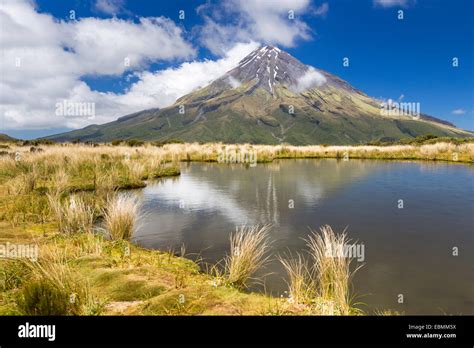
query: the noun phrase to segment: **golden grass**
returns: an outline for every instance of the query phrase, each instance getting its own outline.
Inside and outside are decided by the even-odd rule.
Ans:
[[[29,171],[24,173],[21,173],[8,183],[8,190],[10,194],[16,195],[25,194],[29,194],[33,192],[37,184],[39,177],[38,172],[35,165],[32,165]]]
[[[262,227],[256,226],[246,226],[238,227],[235,233],[231,234],[230,239],[230,253],[224,260],[226,278],[229,283],[238,288],[243,288],[247,287],[249,281],[254,273],[263,267],[267,262],[270,256],[267,254],[269,247],[268,236],[270,229],[269,224]]]
[[[29,315],[48,315],[52,314],[65,315],[87,315],[100,314],[102,305],[94,297],[91,293],[89,283],[83,279],[79,279],[70,264],[70,256],[68,248],[63,248],[56,244],[41,248],[41,256],[39,261],[24,260],[20,260],[30,271],[28,282],[22,289],[19,295],[18,304],[22,314]],[[47,303],[49,301],[54,303]]]
[[[175,156],[171,154],[165,159],[161,151],[153,151],[159,148],[136,148],[104,146],[68,145],[46,145],[42,147],[43,151],[31,152],[28,147],[10,144],[8,155],[0,156],[0,203],[1,209],[0,220],[8,221],[12,226],[27,222],[33,223],[55,221],[59,223],[62,231],[69,233],[89,225],[85,217],[91,209],[95,218],[99,217],[109,197],[115,190],[138,188],[146,186],[145,180],[167,176],[179,175],[179,165],[172,162]],[[66,202],[65,195],[81,192],[80,198],[72,198],[78,202]],[[73,227],[74,222],[82,222],[82,226]],[[90,208],[86,208],[81,200]]]
[[[79,195],[70,195],[68,200],[62,201],[59,195],[47,194],[50,207],[54,214],[58,223],[58,227],[60,232],[68,234],[83,232],[92,232],[94,220],[94,211]]]
[[[231,252],[225,260],[222,280],[198,272],[194,263],[168,255],[136,248],[132,256],[124,256],[122,243],[131,238],[137,218],[137,202],[120,195],[112,196],[114,190],[145,186],[144,180],[156,177],[179,174],[178,161],[217,161],[220,151],[256,152],[257,162],[267,162],[281,158],[349,158],[442,160],[456,162],[474,162],[474,143],[463,144],[439,143],[427,145],[363,146],[299,146],[280,145],[276,146],[241,144],[242,145],[194,144],[168,144],[158,148],[149,144],[132,148],[125,146],[71,144],[41,145],[43,152],[30,152],[28,147],[10,145],[10,155],[0,156],[0,184],[2,219],[9,222],[6,240],[18,237],[11,232],[29,224],[54,225],[64,240],[63,244],[50,246],[67,252],[69,259],[66,266],[60,259],[46,258],[34,272],[36,280],[47,279],[56,287],[69,282],[66,273],[71,272],[74,279],[93,279],[110,276],[111,270],[121,274],[120,279],[99,285],[93,284],[94,292],[120,300],[127,296],[139,302],[128,309],[130,314],[358,314],[351,302],[350,283],[354,272],[350,268],[350,259],[329,257],[325,252],[328,248],[335,248],[348,242],[346,234],[337,235],[328,227],[323,227],[320,233],[311,235],[307,241],[312,255],[309,260],[300,255],[288,260],[280,259],[289,276],[288,282],[291,301],[254,294],[244,294],[236,290],[246,287],[254,274],[268,262],[268,228],[243,228],[231,236]],[[106,229],[114,241],[96,241],[98,237],[88,233],[75,233],[82,231],[91,231],[94,219],[102,211]],[[70,259],[74,254],[79,264],[71,268]],[[153,290],[146,286],[150,281],[157,284]],[[186,303],[179,302],[179,295],[186,295]],[[131,286],[137,290],[130,295]],[[0,304],[6,298],[1,295]],[[299,307],[300,303],[311,305]]]
[[[332,300],[343,314],[349,314],[353,311],[352,300],[352,296],[350,287],[352,278],[354,274],[361,266],[357,267],[353,272],[350,268],[352,257],[344,254],[344,249],[350,246],[350,242],[347,238],[345,231],[340,234],[336,234],[329,225],[320,228],[319,233],[314,232],[308,237],[307,244],[310,250],[318,292],[318,296],[325,300]]]
[[[94,213],[92,208],[78,195],[70,195],[69,200],[61,201],[60,195],[47,194],[50,207],[54,214],[58,223],[58,227],[60,232],[68,234],[82,232],[91,232],[94,224]]]
[[[43,145],[43,152],[29,152],[29,148],[16,145],[10,145],[11,156],[0,156],[0,166],[3,176],[24,172],[32,172],[32,166],[37,164],[39,176],[49,175],[55,172],[59,168],[63,168],[71,175],[87,172],[91,163],[95,163],[94,167],[98,177],[110,171],[126,169],[130,177],[137,180],[147,176],[166,163],[172,163],[177,164],[178,161],[217,161],[219,153],[223,151],[242,153],[256,152],[257,162],[265,162],[280,158],[350,158],[439,160],[457,162],[474,162],[474,143],[455,144],[444,142],[434,144],[412,145],[373,146],[368,145],[352,146],[334,146],[312,145],[308,146],[276,145],[259,145],[243,144],[227,145],[220,143],[214,143],[200,144],[196,143],[178,144],[169,144],[159,147],[148,144],[132,148],[125,146],[111,146],[106,144],[97,146],[92,146],[81,144],[69,144]],[[15,161],[14,153],[20,153],[20,162]],[[99,166],[107,162],[108,166]]]
[[[104,213],[104,221],[107,235],[113,240],[130,240],[133,234],[137,221],[139,212],[140,204],[136,196],[129,194],[118,194],[109,198]]]
[[[345,254],[343,249],[352,247],[345,233],[337,234],[327,225],[320,228],[320,232],[311,232],[306,243],[309,248],[309,260],[302,254],[280,256],[279,258],[288,276],[288,284],[290,300],[298,304],[316,307],[318,312],[323,312],[329,315],[339,314],[346,315],[363,313],[353,303],[353,295],[350,288],[354,274],[361,266],[351,271],[351,262],[354,256]]]
[[[281,145],[252,145],[248,144],[226,145],[217,143],[205,144],[194,144],[171,144],[163,146],[160,150],[165,158],[172,156],[179,158],[179,160],[212,161],[217,161],[218,154],[224,150],[230,152],[235,151],[238,153],[249,153],[253,151],[256,153],[257,162],[266,162],[281,158],[340,158],[395,159],[439,160],[457,162],[474,162],[474,143],[469,143],[457,145],[450,143],[442,143],[419,145],[367,146],[369,145],[353,146],[325,146],[319,145],[303,146]]]
[[[29,271],[28,274],[19,273],[15,267],[19,262],[0,260],[0,269],[16,275],[18,279],[10,282],[8,289],[0,289],[0,315],[25,315],[20,309],[18,296],[24,296],[36,282],[55,284],[53,289],[62,288],[59,284],[64,284],[66,291],[61,290],[62,294],[75,293],[80,307],[68,307],[67,314],[138,315],[307,315],[338,314],[331,311],[333,305],[329,302],[325,302],[311,308],[299,306],[284,298],[267,296],[263,294],[243,292],[224,282],[216,284],[213,277],[201,272],[195,262],[164,252],[144,249],[125,241],[110,241],[96,234],[82,233],[67,235],[54,232],[53,225],[48,231],[48,236],[43,235],[42,226],[31,226],[27,228],[16,228],[13,235],[10,229],[4,229],[0,224],[0,239],[13,241],[20,236],[23,243],[30,243],[33,236],[39,240],[39,261],[44,270]],[[37,307],[33,298],[29,301],[31,310]],[[77,296],[82,293],[87,293],[81,299]],[[81,290],[81,286],[85,286],[87,291]],[[28,313],[41,313],[35,310]]]
[[[68,183],[70,178],[65,169],[61,167],[54,173],[51,179],[51,185],[50,190],[53,196],[58,197],[64,192],[65,192],[68,186]]]
[[[317,290],[315,286],[313,273],[306,258],[300,253],[296,253],[296,256],[289,254],[278,258],[285,270],[288,276],[287,284],[288,286],[289,300],[298,304],[311,304],[317,296]]]

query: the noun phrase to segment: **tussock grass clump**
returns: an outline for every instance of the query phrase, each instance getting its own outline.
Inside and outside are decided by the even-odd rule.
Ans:
[[[8,184],[8,192],[13,195],[28,194],[32,193],[35,190],[37,182],[39,178],[39,174],[36,166],[31,166],[31,168],[28,168],[26,172],[21,172],[14,178]]]
[[[229,283],[238,288],[245,288],[252,275],[266,264],[269,258],[267,254],[269,247],[268,236],[270,229],[270,225],[264,225],[263,227],[255,226],[250,227],[244,226],[237,228],[236,232],[230,236],[230,254],[224,260],[226,278]]]
[[[115,178],[120,176],[119,171],[115,165],[112,165],[108,170],[104,170],[95,175],[94,186],[96,192],[109,192],[109,193],[113,191],[116,185]]]
[[[61,195],[64,191],[65,192],[68,186],[68,183],[70,179],[68,174],[67,173],[64,168],[59,168],[53,175],[51,179],[51,185],[50,189],[51,193],[57,197]]]
[[[71,267],[67,252],[57,246],[49,248],[41,248],[42,257],[41,261],[36,261],[26,260],[22,261],[30,271],[29,281],[25,283],[18,295],[17,305],[20,311],[23,315],[86,315],[99,314],[100,310],[100,305],[94,299],[90,292],[88,283],[77,279],[73,270]]]
[[[109,198],[104,213],[105,228],[108,235],[112,240],[130,240],[133,234],[135,226],[139,216],[139,210],[140,204],[137,197],[129,194],[124,194],[122,195],[115,195]]]
[[[20,187],[20,192],[26,194],[31,193],[35,188],[38,177],[37,173],[34,169],[33,171],[27,173],[21,174],[17,183]]]
[[[22,290],[22,292],[18,300],[18,305],[20,312],[24,315],[41,315],[43,316],[58,315],[79,314],[75,304],[71,303],[69,294],[62,289],[55,286],[50,281],[43,279],[26,284],[26,285]]]
[[[0,274],[0,291],[6,291],[20,287],[28,274],[29,270],[23,263],[16,260],[3,260],[1,265]]]
[[[297,304],[310,304],[317,295],[317,289],[315,285],[313,272],[310,267],[306,258],[298,252],[295,257],[288,255],[284,257],[279,256],[279,260],[283,266],[288,276],[287,284],[289,289],[289,297],[291,301]]]
[[[337,236],[329,225],[322,226],[319,233],[312,232],[307,241],[313,263],[313,267],[319,296],[324,300],[333,300],[342,314],[349,314],[353,312],[351,291],[350,286],[353,275],[361,266],[357,267],[354,271],[349,270],[352,259],[344,251],[350,244],[345,231]]]
[[[129,177],[130,181],[135,182],[142,180],[145,175],[145,166],[141,163],[137,162],[133,162],[129,160],[124,162],[126,164],[128,177]]]
[[[350,287],[353,275],[361,266],[352,271],[350,267],[353,258],[344,251],[352,247],[344,230],[343,234],[336,234],[329,225],[320,228],[319,232],[312,232],[307,239],[307,245],[309,249],[309,258],[299,253],[294,256],[278,257],[288,276],[289,295],[292,302],[311,306],[317,309],[320,313],[332,315],[337,314],[347,315],[360,313],[360,310],[354,307],[353,298]]]
[[[53,195],[47,194],[50,207],[58,223],[60,232],[68,234],[80,232],[90,232],[93,230],[94,212],[92,208],[79,196],[73,195],[69,196],[69,201],[62,202],[60,197],[57,195]]]

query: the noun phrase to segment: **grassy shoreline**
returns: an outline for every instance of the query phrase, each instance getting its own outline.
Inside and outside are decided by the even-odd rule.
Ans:
[[[310,277],[301,273],[303,260],[282,261],[295,282],[288,287],[293,293],[292,298],[277,298],[261,294],[245,292],[245,281],[228,281],[238,272],[238,279],[249,279],[251,274],[240,273],[248,269],[237,263],[252,259],[252,264],[265,264],[254,257],[264,257],[262,247],[242,238],[245,234],[239,235],[241,245],[251,245],[248,258],[226,259],[230,276],[226,278],[224,270],[204,273],[198,264],[174,253],[142,249],[128,241],[134,222],[133,214],[127,218],[125,211],[118,206],[112,215],[116,191],[144,187],[148,180],[179,175],[179,162],[194,161],[221,162],[219,155],[224,151],[232,155],[254,153],[256,164],[287,158],[350,158],[409,160],[439,160],[471,164],[474,160],[474,143],[441,143],[418,145],[369,146],[288,146],[201,144],[167,144],[159,147],[148,144],[134,147],[125,146],[72,144],[29,146],[8,143],[1,146],[4,152],[0,159],[0,244],[38,244],[42,262],[33,263],[1,258],[0,315],[32,313],[28,310],[54,311],[58,308],[49,308],[44,298],[58,299],[68,293],[79,299],[74,306],[66,305],[67,313],[96,315],[125,314],[141,315],[224,314],[274,315],[329,314],[362,314],[340,299],[322,294],[316,285],[301,283],[302,279],[318,279],[313,270]],[[104,231],[117,231],[114,238],[105,238],[106,234],[96,231],[99,224]],[[350,270],[342,263],[340,267],[344,275]],[[230,156],[224,163],[234,163],[232,159],[243,158]],[[349,276],[340,276],[343,284]],[[315,264],[322,264],[322,260],[315,260]]]

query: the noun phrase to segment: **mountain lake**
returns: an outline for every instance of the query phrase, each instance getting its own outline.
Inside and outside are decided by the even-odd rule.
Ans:
[[[268,265],[254,277],[259,280],[249,289],[279,296],[287,296],[286,274],[276,256],[306,250],[305,240],[310,232],[328,223],[337,233],[346,229],[349,238],[358,246],[358,254],[352,263],[353,268],[363,264],[354,277],[353,288],[359,307],[368,313],[387,310],[408,314],[474,314],[474,228],[474,166],[466,164],[450,164],[442,162],[316,159],[280,160],[251,167],[210,163],[181,163],[181,176],[151,182],[139,194],[143,197],[142,216],[133,241],[147,248],[179,251],[184,244],[187,257],[216,263],[229,252],[229,235],[240,225],[272,224],[270,239],[272,258]]]

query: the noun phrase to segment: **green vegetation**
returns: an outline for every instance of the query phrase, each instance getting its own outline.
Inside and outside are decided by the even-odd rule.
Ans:
[[[14,138],[10,136],[9,136],[6,134],[0,133],[0,142],[8,143],[9,142],[16,142],[19,140]]]
[[[18,302],[18,307],[22,314],[27,315],[66,315],[70,313],[73,314],[77,312],[76,308],[70,304],[69,294],[54,286],[48,281],[43,280],[41,281],[35,281],[27,284],[22,290],[21,296]]]
[[[174,151],[178,143],[161,147],[139,147],[130,152],[127,146],[92,146],[77,144],[67,146],[51,145],[42,147],[42,151],[32,151],[20,145],[8,149],[16,155],[2,158],[0,169],[0,203],[2,207],[0,226],[0,243],[36,245],[39,251],[39,261],[24,259],[0,260],[2,264],[0,298],[0,314],[53,315],[149,314],[171,315],[194,314],[253,314],[262,315],[323,314],[328,312],[312,305],[298,305],[284,298],[275,298],[261,294],[244,292],[255,273],[264,267],[270,256],[267,238],[269,227],[243,227],[231,236],[230,254],[218,264],[210,267],[208,273],[201,271],[207,267],[167,252],[146,250],[129,243],[138,215],[139,202],[134,195],[118,193],[117,190],[144,185],[146,179],[179,174],[177,163],[183,155]]]
[[[267,240],[268,226],[242,228],[231,235],[230,252],[220,263],[206,267],[172,253],[142,249],[130,243],[139,210],[137,198],[117,191],[145,186],[147,180],[179,174],[179,161],[217,161],[220,151],[256,152],[258,162],[269,162],[281,158],[379,158],[441,160],[468,162],[474,161],[474,143],[465,141],[429,143],[436,138],[417,139],[422,145],[364,146],[316,146],[298,147],[287,145],[274,146],[207,144],[166,144],[158,146],[147,144],[141,146],[68,144],[42,145],[34,150],[19,143],[4,144],[5,155],[0,158],[0,243],[27,244],[38,245],[40,256],[39,261],[0,259],[0,314],[53,314],[72,315],[95,314],[151,314],[170,315],[193,314],[244,314],[273,315],[314,314],[360,314],[352,300],[350,286],[352,273],[348,258],[328,258],[322,251],[348,243],[345,234],[337,235],[327,226],[308,238],[310,257],[299,255],[279,258],[287,272],[290,298],[274,298],[266,295],[246,292],[248,285],[271,257]]]
[[[378,146],[403,145],[424,145],[440,143],[446,143],[458,145],[470,143],[474,143],[474,138],[472,137],[463,138],[455,137],[441,137],[431,134],[425,134],[427,135],[418,136],[414,138],[406,138],[398,140],[397,139],[385,137],[375,141],[371,141],[367,143],[367,145]]]
[[[331,314],[337,313],[345,315],[360,314],[360,311],[352,301],[354,297],[350,290],[351,279],[360,266],[352,271],[350,265],[352,259],[344,254],[344,249],[353,247],[345,233],[337,235],[330,226],[322,226],[319,233],[313,232],[309,235],[307,242],[309,249],[309,259],[298,252],[295,256],[289,255],[278,257],[288,275],[288,282],[290,298],[296,303],[312,306],[323,309]]]
[[[279,260],[283,266],[288,276],[288,281],[287,281],[290,297],[295,303],[302,304],[312,304],[318,297],[314,276],[306,258],[300,253],[296,253],[296,255],[291,255],[279,256]]]
[[[249,280],[254,273],[263,267],[268,260],[269,256],[267,253],[269,248],[268,237],[270,226],[266,225],[261,228],[257,226],[248,227],[244,226],[239,227],[236,232],[230,236],[230,254],[224,259],[226,280],[230,283],[238,288],[242,289],[246,287]]]
[[[322,299],[327,301],[332,300],[343,314],[350,314],[353,309],[352,298],[349,287],[351,283],[351,279],[360,266],[353,271],[350,270],[351,258],[344,254],[344,249],[352,246],[347,238],[345,231],[338,235],[334,233],[331,227],[326,225],[320,228],[320,233],[312,232],[308,239],[307,244],[309,248],[313,264],[313,273],[315,277],[318,290],[317,293]]]
[[[94,218],[94,211],[80,196],[72,195],[69,198],[69,202],[62,202],[58,195],[47,195],[50,208],[54,215],[58,224],[59,232],[68,234],[82,232],[91,232],[93,228]]]
[[[79,139],[96,142],[109,142],[118,139],[129,142],[147,141],[162,144],[170,143],[175,139],[185,142],[221,142],[229,144],[243,143],[277,145],[285,142],[294,145],[308,145],[325,143],[333,145],[355,145],[383,139],[411,139],[428,134],[443,137],[474,138],[473,132],[457,128],[450,124],[422,115],[418,118],[403,114],[390,116],[382,115],[379,102],[361,93],[353,93],[353,90],[331,86],[324,88],[316,88],[300,93],[293,93],[285,86],[276,86],[271,94],[252,80],[243,82],[238,89],[222,89],[222,86],[212,85],[201,88],[183,97],[173,105],[159,110],[145,110],[106,124],[92,126],[66,133],[54,135],[46,138],[58,141],[70,141]],[[180,106],[185,106],[185,113],[180,113]],[[288,105],[293,106],[293,112],[289,114]]]
[[[0,315],[103,315],[107,314],[130,315],[193,315],[197,314],[218,315],[260,315],[339,314],[337,310],[331,312],[328,308],[338,308],[330,301],[323,303],[321,299],[315,299],[318,305],[299,305],[285,298],[274,298],[263,294],[243,292],[218,276],[202,272],[198,264],[169,252],[142,249],[124,240],[109,240],[98,234],[84,232],[67,235],[57,232],[55,225],[31,225],[13,228],[0,225],[0,241],[38,243],[40,250],[39,262],[23,260],[2,260],[0,299]]]
[[[104,211],[104,219],[107,235],[113,240],[128,240],[132,237],[138,216],[139,206],[139,202],[135,196],[131,195],[116,195],[109,198]]]

